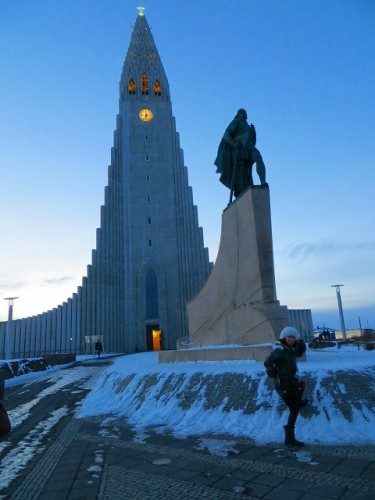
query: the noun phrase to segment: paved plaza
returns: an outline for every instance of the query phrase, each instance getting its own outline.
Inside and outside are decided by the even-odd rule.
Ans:
[[[51,382],[46,378],[27,385],[21,384],[6,390],[5,405],[15,420],[27,409],[27,418],[15,426],[11,434],[0,441],[1,481],[0,498],[26,499],[196,499],[264,498],[283,500],[324,498],[343,499],[375,499],[375,447],[340,447],[308,446],[299,451],[287,451],[280,442],[266,446],[257,446],[248,439],[222,435],[196,436],[179,440],[168,433],[160,433],[157,428],[135,429],[129,426],[125,420],[112,416],[78,419],[74,417],[75,410],[90,389],[84,388],[84,379],[73,382],[59,391],[47,391]],[[100,373],[112,363],[109,359],[82,362],[66,369],[66,375],[85,366]],[[42,421],[51,415],[61,415],[47,432]],[[228,442],[227,453],[222,452]],[[219,444],[215,453],[215,443]]]

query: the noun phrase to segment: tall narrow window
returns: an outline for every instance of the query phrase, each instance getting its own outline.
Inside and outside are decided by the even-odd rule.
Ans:
[[[145,160],[148,161],[149,161],[149,154],[146,154],[145,156]]]
[[[157,277],[153,269],[149,269],[146,275],[145,280],[146,304],[146,319],[155,319],[159,317],[158,308],[158,284]]]
[[[148,174],[146,174],[146,180],[149,181],[150,179],[150,175]]]
[[[148,134],[145,134],[145,141],[148,141]]]
[[[148,224],[151,224],[151,217],[148,217]]]
[[[147,202],[149,203],[151,201],[151,197],[149,194],[147,197]]]
[[[147,95],[148,95],[148,78],[146,74],[144,72],[141,77],[141,90],[142,94]]]
[[[154,86],[154,94],[160,96],[161,94],[161,85],[159,81],[157,80],[156,79]]]
[[[134,81],[135,80],[131,79],[128,84],[128,92],[129,94],[133,94],[134,95],[136,90],[136,86]]]

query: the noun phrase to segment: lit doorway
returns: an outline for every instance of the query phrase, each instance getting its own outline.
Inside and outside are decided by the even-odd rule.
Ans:
[[[148,324],[150,325],[146,325],[146,335],[147,351],[157,351],[161,350],[161,336],[160,325],[158,324]]]

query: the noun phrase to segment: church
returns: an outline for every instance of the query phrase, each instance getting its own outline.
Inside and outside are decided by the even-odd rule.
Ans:
[[[212,267],[199,225],[197,208],[194,204],[192,190],[188,183],[188,176],[173,114],[168,80],[146,17],[140,7],[135,23],[120,79],[119,106],[104,201],[100,216],[100,226],[97,230],[96,243],[87,272],[76,292],[67,301],[53,309],[38,315],[13,321],[12,330],[12,357],[38,356],[58,352],[84,353],[90,345],[100,337],[107,352],[134,352],[147,350],[174,349],[178,339],[188,335],[186,304],[197,295],[205,283]],[[0,354],[5,353],[6,321],[0,324]]]

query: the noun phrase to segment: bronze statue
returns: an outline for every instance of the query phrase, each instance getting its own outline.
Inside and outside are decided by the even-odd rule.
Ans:
[[[247,112],[243,109],[239,109],[235,117],[227,128],[219,145],[217,156],[214,163],[217,167],[217,171],[220,175],[220,181],[231,190],[230,202],[231,202],[233,193],[236,198],[246,189],[250,186],[254,186],[252,175],[252,165],[256,162],[256,170],[260,180],[261,186],[267,186],[265,175],[265,166],[261,155],[259,151],[255,146],[256,142],[256,133],[254,125],[247,123]]]

